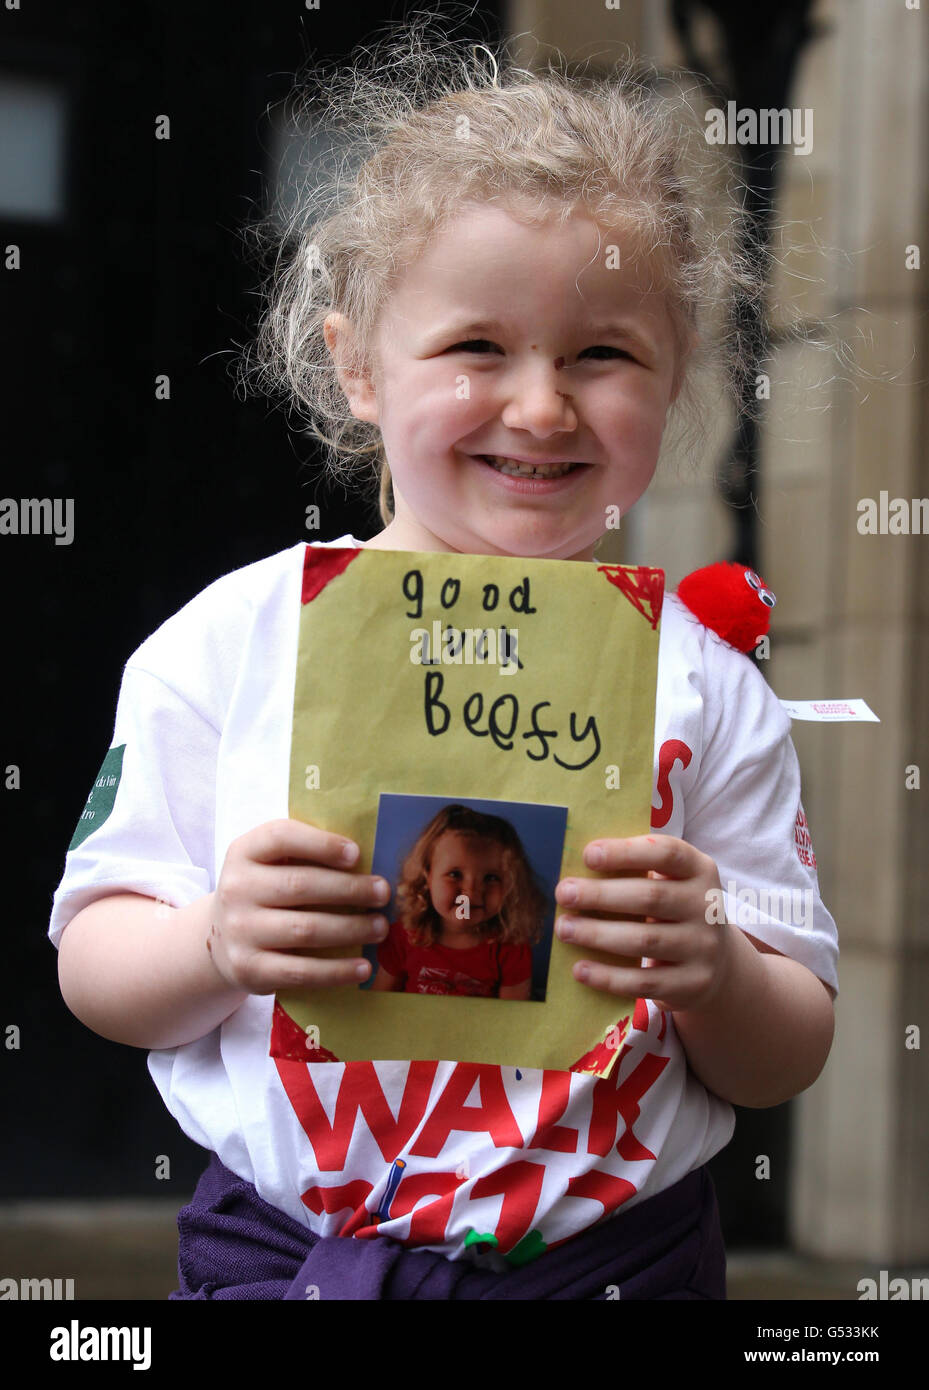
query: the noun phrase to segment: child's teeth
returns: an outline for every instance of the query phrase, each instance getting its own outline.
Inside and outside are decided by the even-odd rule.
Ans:
[[[575,466],[570,463],[543,468],[528,464],[522,464],[501,456],[485,456],[496,469],[510,475],[521,476],[533,476],[549,478],[559,477],[570,471]]]

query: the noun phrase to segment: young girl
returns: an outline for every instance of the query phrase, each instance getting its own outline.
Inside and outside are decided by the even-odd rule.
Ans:
[[[287,787],[304,543],[217,580],[143,643],[126,664],[106,767],[73,840],[50,919],[65,1003],[102,1036],[149,1049],[151,1074],[179,1124],[213,1155],[191,1204],[179,1214],[181,1298],[725,1298],[725,1262],[708,1162],[732,1137],[735,1105],[778,1105],[814,1083],[832,1045],[837,933],[794,832],[804,813],[789,720],[756,667],[666,595],[660,625],[652,834],[589,843],[585,875],[558,883],[560,937],[616,957],[616,965],[577,961],[575,978],[615,997],[626,1041],[610,1076],[404,1059],[344,1064],[271,1059],[268,1044],[276,989],[349,987],[371,975],[360,946],[386,940],[388,883],[352,870],[359,849],[339,835],[288,819]],[[372,141],[336,204],[301,209],[259,338],[261,371],[288,381],[346,467],[377,454],[383,528],[367,546],[591,562],[610,515],[627,512],[651,483],[666,425],[694,395],[703,362],[741,353],[736,302],[763,289],[737,249],[736,225],[714,216],[714,148],[686,136],[686,107],[622,71],[598,82],[477,63],[413,32],[363,69],[321,81],[344,141]],[[804,897],[803,923],[747,909],[746,887],[767,904]]]
[[[518,835],[505,819],[455,805],[443,808],[423,831],[404,863],[397,895],[403,906],[402,919],[391,925],[387,940],[378,947],[378,971],[372,986],[374,990],[529,1000],[533,959],[529,943],[538,937],[545,899],[533,882],[532,870]]]

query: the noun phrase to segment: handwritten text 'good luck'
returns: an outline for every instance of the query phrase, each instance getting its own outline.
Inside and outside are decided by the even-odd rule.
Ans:
[[[476,738],[490,738],[499,750],[513,751],[518,737],[524,744],[526,756],[537,762],[551,757],[556,764],[568,770],[579,771],[596,761],[602,748],[595,716],[587,716],[582,728],[578,712],[569,711],[569,737],[583,760],[562,759],[549,745],[563,735],[563,731],[549,726],[541,712],[552,707],[551,700],[535,701],[527,713],[515,694],[509,692],[491,701],[478,691],[469,694],[460,706],[465,729]],[[467,658],[466,633],[492,635],[485,629],[445,630],[445,653],[441,653],[440,622],[434,620],[432,644],[427,630],[417,628],[411,660],[418,665],[459,664],[463,655]],[[445,678],[441,671],[428,671],[424,678],[424,719],[429,736],[439,737],[452,727],[453,707],[443,697]],[[414,606],[405,616],[421,620],[424,610],[424,582],[421,570],[413,569],[405,574],[402,581],[403,596]],[[501,627],[498,651],[502,673],[514,676],[524,669],[516,650],[516,631]],[[525,577],[504,599],[512,612],[529,616],[539,611],[531,605],[529,577]],[[461,580],[449,576],[440,587],[439,603],[446,612],[455,606],[461,597]],[[501,604],[500,586],[490,583],[482,586],[481,606],[486,613],[496,610]],[[472,640],[471,655],[481,665],[489,652],[487,644],[474,646]]]

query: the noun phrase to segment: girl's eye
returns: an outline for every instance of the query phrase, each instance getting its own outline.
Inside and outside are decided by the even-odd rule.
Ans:
[[[588,353],[609,353],[616,356],[629,357],[630,355],[628,351],[607,345],[597,345],[585,350],[581,355],[582,357]]]
[[[487,340],[475,339],[477,340],[468,340],[454,345],[450,350],[467,350],[476,348],[487,349],[485,348],[496,349],[497,345]]]
[[[484,351],[488,350],[499,351],[499,346],[489,340],[475,339],[455,344],[448,350],[453,351]],[[579,355],[582,357],[588,354],[610,354],[614,357],[632,357],[627,350],[608,345],[596,345],[585,350]],[[601,356],[594,360],[604,360]]]

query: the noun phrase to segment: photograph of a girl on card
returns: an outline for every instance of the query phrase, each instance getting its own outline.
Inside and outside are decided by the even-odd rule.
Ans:
[[[507,820],[454,803],[441,809],[425,827],[404,861],[396,894],[401,913],[377,951],[378,971],[371,988],[377,991],[487,997],[515,1000],[530,1000],[532,969],[532,945],[540,935],[547,905],[518,834]]]

